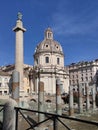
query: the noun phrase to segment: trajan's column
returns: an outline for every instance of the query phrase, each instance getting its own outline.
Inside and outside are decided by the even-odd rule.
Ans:
[[[13,30],[16,34],[16,46],[15,50],[16,48],[15,53],[15,70],[19,72],[20,74],[20,81],[19,85],[20,89],[19,87],[20,91],[19,89],[19,95],[22,96],[24,95],[23,78],[23,62],[24,64],[23,57],[23,34],[26,30],[23,26],[22,19],[22,15],[19,11],[18,16],[18,18],[16,22],[16,25],[13,29]]]

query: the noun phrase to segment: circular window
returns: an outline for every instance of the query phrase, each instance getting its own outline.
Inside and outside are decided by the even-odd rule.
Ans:
[[[48,45],[45,46],[48,47]]]

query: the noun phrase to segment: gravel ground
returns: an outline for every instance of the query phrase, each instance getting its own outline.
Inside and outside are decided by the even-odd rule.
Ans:
[[[72,130],[98,130],[98,126],[97,126],[90,124],[83,123],[79,122],[66,119],[64,119],[61,121]],[[98,122],[98,109],[96,112],[86,113],[85,111],[85,113],[81,115],[77,114],[74,116],[77,118],[91,121],[95,121]],[[20,118],[19,121],[19,129],[17,130],[24,130],[28,128],[29,126],[23,118]],[[34,130],[46,130],[44,129],[43,129],[44,125],[46,125],[45,127],[48,127],[48,130],[53,130],[52,124],[53,125],[52,121],[47,121],[49,122],[45,123],[44,124],[43,126],[38,126],[40,127]],[[59,128],[56,130],[69,130],[67,128],[62,125],[61,124],[60,122],[57,128]],[[33,119],[37,119],[35,118],[37,117],[33,116],[32,115]]]
[[[83,123],[76,121],[69,120],[71,121],[67,120],[65,120],[67,127],[68,125],[71,129],[78,130],[98,130],[98,126],[97,126],[90,124]],[[90,112],[88,113],[86,112],[81,115],[78,114],[74,117],[81,119],[90,121],[94,121],[98,122],[98,110],[95,111],[97,112]],[[60,128],[60,130],[61,130],[61,129]],[[62,128],[62,130],[63,130],[63,129]],[[67,130],[67,129],[66,128],[66,130]]]

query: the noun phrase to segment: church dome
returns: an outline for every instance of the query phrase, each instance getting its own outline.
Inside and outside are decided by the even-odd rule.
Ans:
[[[44,40],[40,43],[38,44],[35,50],[35,54],[46,52],[54,53],[58,53],[63,55],[63,51],[61,46],[58,42],[53,39],[53,33],[51,29],[49,28],[47,29],[46,29],[44,37]]]

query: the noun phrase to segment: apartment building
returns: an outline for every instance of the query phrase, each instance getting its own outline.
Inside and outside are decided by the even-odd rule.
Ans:
[[[9,86],[10,74],[9,74],[6,72],[4,72],[0,70],[0,95],[9,95]]]
[[[98,86],[97,84],[98,80],[98,59],[96,59],[92,61],[82,61],[77,63],[73,63],[67,66],[69,71],[69,84],[73,86],[73,90],[76,91],[78,91],[78,86],[81,82],[83,91],[84,95],[85,93],[85,89],[86,85],[90,86],[91,87],[94,83],[96,86],[96,90]],[[91,93],[91,90],[90,91]]]

